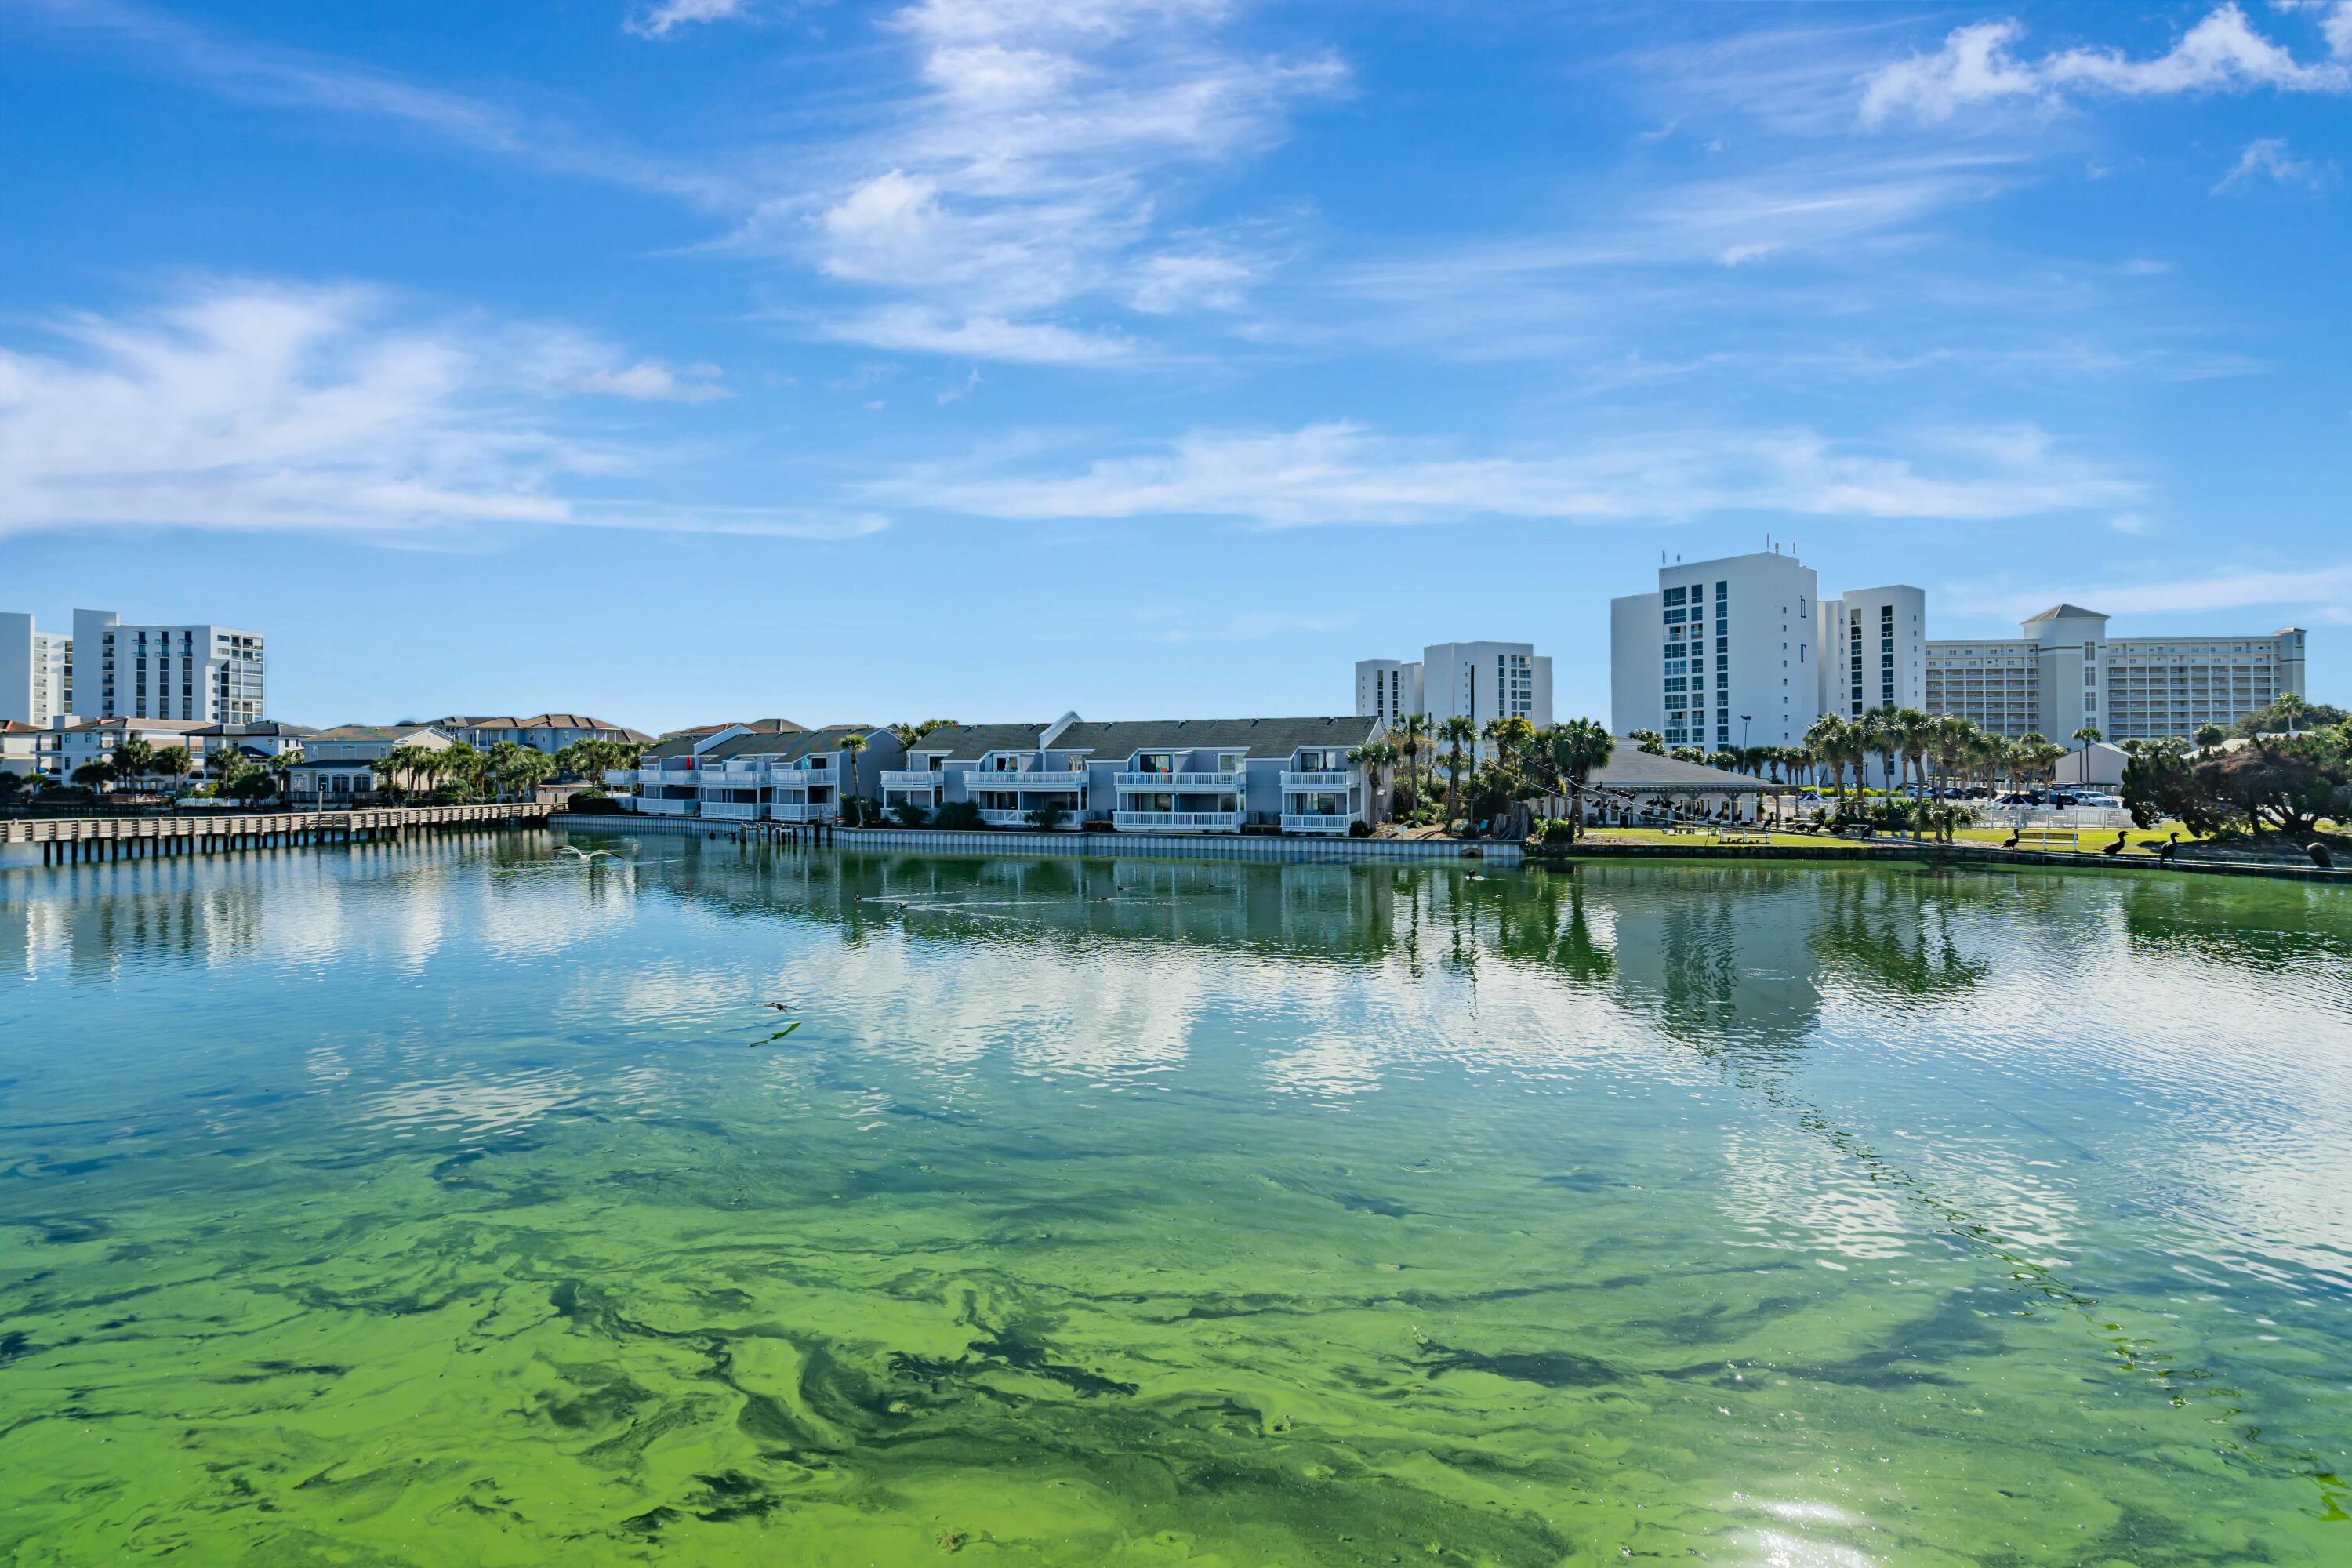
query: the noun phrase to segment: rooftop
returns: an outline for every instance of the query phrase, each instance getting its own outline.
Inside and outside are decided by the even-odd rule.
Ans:
[[[1320,716],[1288,718],[1166,720],[1072,723],[1055,739],[1053,750],[1086,751],[1100,757],[1122,757],[1139,750],[1240,749],[1250,758],[1286,758],[1300,748],[1349,748],[1369,742],[1382,728],[1382,721],[1372,716]]]

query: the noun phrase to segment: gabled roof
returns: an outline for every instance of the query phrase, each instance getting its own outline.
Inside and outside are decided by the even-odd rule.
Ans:
[[[351,743],[381,742],[397,743],[410,737],[423,733],[442,734],[431,725],[405,724],[390,726],[347,724],[313,731],[308,738],[318,742]]]
[[[1591,771],[1588,782],[1600,788],[1633,792],[1647,788],[1679,790],[1715,790],[1726,793],[1748,793],[1780,790],[1787,787],[1747,775],[1662,755],[1643,752],[1635,741],[1620,736],[1612,761]]]
[[[866,736],[869,742],[888,735],[886,726],[847,724],[826,726],[814,731],[799,730],[783,732],[754,733],[737,737],[712,746],[699,753],[703,764],[751,756],[793,762],[814,752],[837,751],[842,738],[854,733]]]
[[[2092,618],[2104,620],[2109,618],[2103,613],[2091,610],[2065,602],[2062,602],[2023,622],[2023,626],[2030,626],[2057,618]]]
[[[242,737],[263,736],[300,738],[312,736],[318,732],[309,727],[275,721],[209,724],[192,732],[207,737]]]
[[[1381,720],[1369,716],[1328,716],[1321,717],[1072,722],[1054,742],[1052,749],[1083,751],[1103,759],[1119,758],[1139,750],[1239,749],[1252,758],[1286,758],[1300,748],[1350,748],[1369,742],[1382,728]]]
[[[700,725],[668,731],[648,743],[642,760],[659,761],[693,755],[695,747],[711,736],[739,726],[759,735],[803,732],[804,727],[785,719],[771,718],[762,720]]]
[[[64,726],[61,732],[75,733],[96,731],[143,732],[165,732],[176,734],[200,733],[206,727],[194,721],[117,717],[87,720],[79,723]]]
[[[1028,723],[951,724],[937,729],[908,747],[908,755],[927,754],[943,755],[952,761],[975,761],[991,752],[1018,750],[1034,751],[1050,725],[1045,722]]]
[[[43,727],[23,721],[12,720],[0,721],[0,733],[12,734],[36,734],[45,732]]]

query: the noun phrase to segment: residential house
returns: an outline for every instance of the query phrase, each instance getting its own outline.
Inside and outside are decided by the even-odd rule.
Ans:
[[[722,736],[696,753],[697,815],[706,818],[813,822],[838,820],[844,796],[878,798],[880,774],[902,760],[902,743],[885,727],[869,725],[829,725],[815,730]],[[864,737],[865,745],[854,751],[842,743],[850,735]]]
[[[300,751],[307,741],[318,732],[310,727],[273,721],[213,724],[200,727],[191,733],[203,741],[207,765],[211,767],[224,748],[234,748],[254,762],[265,764],[282,753]]]
[[[908,767],[883,774],[885,805],[904,801],[933,808],[951,802],[971,801],[991,826],[1028,826],[1041,808],[1056,808],[1066,827],[1105,825],[1120,832],[1234,833],[1246,826],[1282,832],[1345,835],[1356,822],[1378,823],[1380,804],[1361,765],[1349,761],[1350,753],[1377,738],[1384,727],[1378,716],[1089,722],[1069,713],[1050,726],[1004,725],[955,726],[932,732],[908,749]]]
[[[347,805],[373,800],[382,784],[373,766],[400,746],[443,752],[456,743],[435,727],[400,724],[390,726],[344,725],[316,731],[301,739],[302,760],[288,770],[288,795],[293,805],[308,806]]]
[[[807,732],[803,726],[780,717],[742,722],[705,725],[672,731],[654,742],[641,753],[637,768],[606,770],[605,785],[629,795],[631,808],[646,815],[695,816],[699,801],[698,773],[702,753],[726,742],[746,735],[775,736]]]
[[[544,713],[523,718],[501,716],[449,716],[429,721],[431,727],[455,740],[486,752],[500,742],[510,742],[551,754],[580,741],[620,742],[649,746],[655,738],[625,726],[612,724],[584,715],[567,713]]]
[[[187,749],[194,767],[202,767],[205,754],[204,724],[191,721],[117,717],[56,723],[40,737],[43,756],[42,770],[68,781],[78,768],[94,762],[114,762],[116,747],[127,738],[142,739],[154,752],[175,747]]]
[[[0,721],[0,771],[29,775],[40,772],[42,737],[48,732],[44,726],[13,719]]]

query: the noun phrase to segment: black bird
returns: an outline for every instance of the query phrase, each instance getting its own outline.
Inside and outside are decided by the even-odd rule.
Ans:
[[[2179,847],[2179,833],[2175,829],[2164,843],[2151,847],[2158,857],[2160,863],[2168,865],[2172,864]]]
[[[766,1007],[780,1012],[789,1011],[790,1003],[778,1001],[767,1001],[761,1004]]]
[[[2128,835],[2128,830],[2119,830],[2117,837],[2115,842],[2104,847],[2102,851],[2103,855],[2112,858],[2117,856],[2125,848]]]
[[[2001,843],[2000,847],[2006,849],[2012,849],[2017,847],[2021,830],[2014,827],[2010,837]]]
[[[2315,840],[2305,846],[2305,851],[2315,866],[2321,868],[2333,868],[2332,854],[2328,847],[2324,843]]]

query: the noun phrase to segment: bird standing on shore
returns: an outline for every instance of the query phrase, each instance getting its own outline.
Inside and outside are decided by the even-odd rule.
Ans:
[[[2116,840],[2102,849],[2102,855],[2112,858],[2119,855],[2126,846],[2128,838],[2128,830],[2120,830]]]
[[[2328,846],[2322,842],[2315,840],[2305,846],[2305,853],[2319,868],[2333,869],[2332,853]]]

